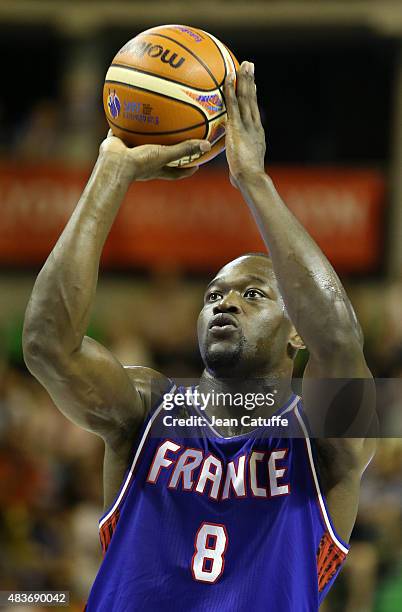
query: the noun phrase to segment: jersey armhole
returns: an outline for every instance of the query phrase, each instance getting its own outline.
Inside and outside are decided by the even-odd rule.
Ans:
[[[315,462],[313,450],[306,425],[299,411],[299,407],[296,407],[295,412],[297,418],[304,435],[305,444],[313,481],[317,496],[317,500],[324,526],[325,529],[333,543],[345,557],[348,554],[350,547],[338,534],[332,522],[328,509],[326,500],[321,488],[318,471]]]
[[[163,408],[165,395],[176,392],[176,386],[174,382],[170,380],[171,384],[169,388],[158,400],[149,412],[134,443],[132,453],[134,456],[130,466],[126,472],[119,490],[113,502],[103,514],[99,520],[99,534],[103,553],[105,554],[117,524],[120,514],[120,510],[131,483],[145,443],[147,439],[153,424]]]

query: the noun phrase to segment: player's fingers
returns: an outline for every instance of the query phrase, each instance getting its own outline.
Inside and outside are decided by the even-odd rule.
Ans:
[[[192,177],[198,170],[199,166],[188,168],[177,168],[169,167],[163,168],[160,174],[159,178],[167,180],[175,180]]]
[[[251,115],[253,120],[255,124],[261,125],[261,118],[259,109],[258,105],[257,92],[255,82],[255,78],[254,65],[255,64],[251,63],[251,75],[249,93],[249,99]]]
[[[161,146],[158,152],[160,157],[161,164],[164,165],[182,158],[187,158],[185,162],[189,163],[193,157],[198,157],[200,153],[205,153],[211,149],[211,145],[209,141],[205,140],[189,140],[175,145],[165,146]]]
[[[107,138],[113,137],[114,135],[112,131],[112,129],[109,129],[107,134]]]
[[[239,186],[236,180],[230,172],[229,173],[229,177],[231,185],[237,189],[239,189]]]
[[[243,61],[238,72],[237,89],[237,97],[240,114],[243,121],[246,125],[251,123],[252,119],[250,104],[250,84],[252,80],[251,69],[251,65],[248,61]]]
[[[230,73],[226,78],[224,86],[225,103],[229,122],[230,121],[236,121],[240,120],[240,114],[236,94],[234,82],[234,76]]]

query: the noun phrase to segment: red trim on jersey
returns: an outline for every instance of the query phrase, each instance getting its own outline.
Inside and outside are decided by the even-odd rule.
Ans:
[[[105,555],[108,547],[110,543],[118,521],[120,515],[119,508],[116,508],[115,512],[110,516],[108,520],[104,523],[100,529],[99,534],[103,555]]]
[[[338,569],[343,563],[345,561],[346,555],[334,542],[329,533],[327,532],[322,536],[317,553],[317,563],[318,583],[319,591],[321,592],[336,573]]]
[[[205,549],[215,550],[217,542],[217,535],[213,534],[207,534],[207,536],[205,544]],[[208,545],[210,541],[211,538],[213,541],[211,545]]]

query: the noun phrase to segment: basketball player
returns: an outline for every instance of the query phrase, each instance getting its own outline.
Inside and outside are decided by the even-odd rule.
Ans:
[[[250,428],[224,421],[220,427],[211,425],[212,418],[238,415],[238,408],[220,406],[216,415],[208,402],[201,413],[195,389],[175,389],[173,381],[148,367],[123,367],[107,349],[85,335],[95,295],[100,253],[131,181],[190,177],[196,170],[171,168],[165,165],[181,157],[209,150],[209,142],[193,141],[167,147],[150,145],[129,149],[117,138],[110,135],[102,144],[94,171],[72,216],[37,279],[26,313],[24,333],[24,356],[29,369],[48,390],[56,405],[71,421],[101,436],[105,442],[104,477],[105,512],[100,522],[101,541],[105,555],[87,602],[88,612],[167,611],[226,612],[233,611],[310,612],[317,610],[347,555],[349,539],[356,517],[361,476],[375,449],[371,438],[309,440],[301,399],[290,391],[294,355],[306,344],[310,355],[303,379],[308,402],[308,381],[317,378],[371,378],[363,355],[361,331],[351,305],[332,266],[280,198],[264,168],[265,139],[257,104],[253,63],[243,62],[238,74],[237,93],[231,80],[224,86],[228,115],[226,152],[232,184],[240,190],[270,251],[270,258],[262,254],[241,256],[220,270],[208,288],[198,324],[199,345],[205,365],[199,388],[230,391],[238,381],[277,381],[277,405],[256,408],[255,415],[286,417],[296,437],[272,436],[265,426]],[[192,434],[154,433],[164,416],[163,402],[180,392],[186,401],[174,414],[203,415],[205,423],[194,426]]]

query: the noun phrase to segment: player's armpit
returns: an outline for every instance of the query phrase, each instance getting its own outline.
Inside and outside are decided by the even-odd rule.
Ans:
[[[374,454],[376,446],[377,425],[375,384],[370,371],[367,366],[361,345],[353,339],[350,343],[333,352],[323,353],[319,356],[312,354],[306,367],[303,379],[303,404],[310,431],[310,437],[314,438],[315,460],[323,494],[325,495],[330,516],[337,532],[344,540],[348,541],[356,519],[361,476]]]
[[[360,491],[360,486],[362,474],[374,455],[376,447],[376,438],[370,438],[350,439],[335,438],[314,440],[316,470],[319,477],[322,492],[325,497],[329,514],[336,532],[344,541],[348,542],[356,520]]]
[[[139,435],[142,423],[131,423],[132,427],[124,430],[118,438],[109,437],[105,442],[105,451],[103,468],[104,509],[110,508],[121,486],[124,476],[132,461],[140,440]],[[172,388],[172,381],[162,374],[150,368],[141,366],[124,366],[125,371],[139,395],[145,410],[145,419],[160,403],[164,394]]]
[[[119,439],[132,432],[141,425],[145,416],[146,408],[143,398],[133,382],[132,378],[111,352],[94,340],[85,336],[80,348],[69,355],[55,349],[48,354],[31,355],[26,346],[24,352],[25,360],[29,370],[47,390],[56,405],[64,415],[78,425],[89,431],[96,433],[111,444],[117,444]]]

